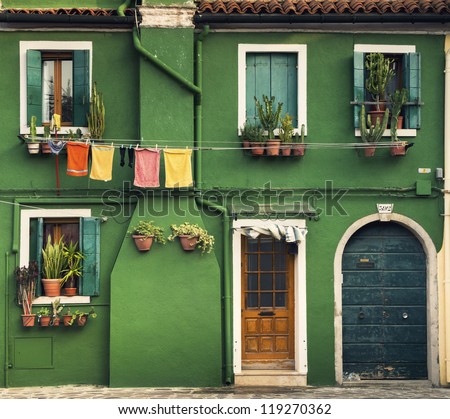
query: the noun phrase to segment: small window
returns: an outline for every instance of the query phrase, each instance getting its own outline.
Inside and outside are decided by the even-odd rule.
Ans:
[[[354,58],[354,128],[359,130],[360,122],[361,103],[374,101],[365,88],[365,84],[367,73],[365,66],[366,55],[373,52],[381,52],[387,57],[394,60],[395,76],[388,85],[387,90],[387,97],[397,89],[407,88],[408,92],[408,104],[403,107],[402,114],[404,118],[404,129],[399,130],[399,135],[408,136],[416,136],[416,129],[420,129],[421,123],[421,114],[420,110],[421,100],[421,87],[420,54],[415,52],[415,46],[387,45],[355,45]]]
[[[238,80],[238,128],[242,127],[246,121],[257,123],[258,119],[254,97],[261,100],[263,95],[275,97],[276,103],[283,103],[282,115],[289,113],[293,118],[293,124],[295,128],[295,132],[299,132],[301,125],[306,123],[306,45],[288,44],[239,44],[238,65],[239,69]]]
[[[37,121],[38,133],[42,134],[44,126],[49,124],[54,113],[61,115],[61,125],[68,129],[87,128],[86,114],[88,113],[90,96],[92,47],[90,42],[69,42],[21,41],[20,46],[21,68],[21,125],[20,132],[24,134],[29,133],[29,127],[32,116],[36,116]]]

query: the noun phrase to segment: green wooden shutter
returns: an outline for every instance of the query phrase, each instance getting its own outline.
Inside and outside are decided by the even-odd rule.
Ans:
[[[30,219],[30,260],[36,260],[38,267],[38,275],[36,287],[36,295],[38,296],[43,295],[42,285],[41,281],[42,275],[42,251],[44,240],[43,236],[44,232],[44,225],[43,218],[36,219]]]
[[[37,126],[42,125],[42,67],[41,52],[34,50],[27,50],[26,56],[27,62],[27,124],[30,126],[31,116],[36,116],[37,120],[36,122]]]
[[[404,54],[403,63],[403,73],[404,87],[408,89],[409,93],[408,101],[412,102],[416,101],[420,103],[421,99],[421,58],[419,53],[408,53]],[[410,105],[405,107],[405,127],[412,129],[419,129],[421,125],[421,114],[420,105]]]
[[[84,255],[82,277],[80,283],[80,294],[88,296],[99,296],[100,274],[100,219],[87,217],[80,219],[80,248]]]
[[[365,99],[365,91],[364,68],[364,52],[354,52],[354,101],[363,102]],[[360,125],[360,119],[361,105],[354,105],[354,127],[359,129]]]
[[[73,97],[73,127],[87,127],[87,121],[86,116],[89,111],[90,91],[89,60],[89,50],[77,50],[73,52],[73,90],[74,88]]]
[[[298,126],[297,89],[297,54],[291,53],[248,53],[246,57],[246,117],[249,122],[258,122],[259,120],[256,109],[254,97],[258,98],[262,103],[262,96],[265,95],[269,97],[275,96],[277,103],[282,101],[283,105],[282,114],[289,113],[293,118],[294,126]]]

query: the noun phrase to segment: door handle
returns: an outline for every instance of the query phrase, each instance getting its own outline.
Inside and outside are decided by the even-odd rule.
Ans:
[[[275,314],[275,312],[271,311],[262,311],[257,314],[260,316],[274,316]]]

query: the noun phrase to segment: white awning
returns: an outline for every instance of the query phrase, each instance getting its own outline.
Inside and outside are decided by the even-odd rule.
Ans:
[[[291,243],[298,243],[302,242],[305,238],[307,233],[307,228],[301,228],[293,226],[286,226],[279,224],[272,223],[274,224],[268,224],[264,227],[256,226],[242,227],[237,229],[245,236],[255,239],[260,235],[266,235],[271,236],[278,240],[285,239],[286,242]]]

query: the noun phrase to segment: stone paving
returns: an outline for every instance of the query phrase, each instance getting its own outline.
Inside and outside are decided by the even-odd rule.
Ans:
[[[450,388],[434,387],[426,381],[414,382],[399,382],[373,383],[349,383],[342,386],[324,387],[307,387],[297,388],[279,387],[275,388],[269,387],[236,387],[232,386],[217,388],[112,388],[101,386],[73,385],[67,386],[45,387],[0,388],[0,399],[450,399]]]

